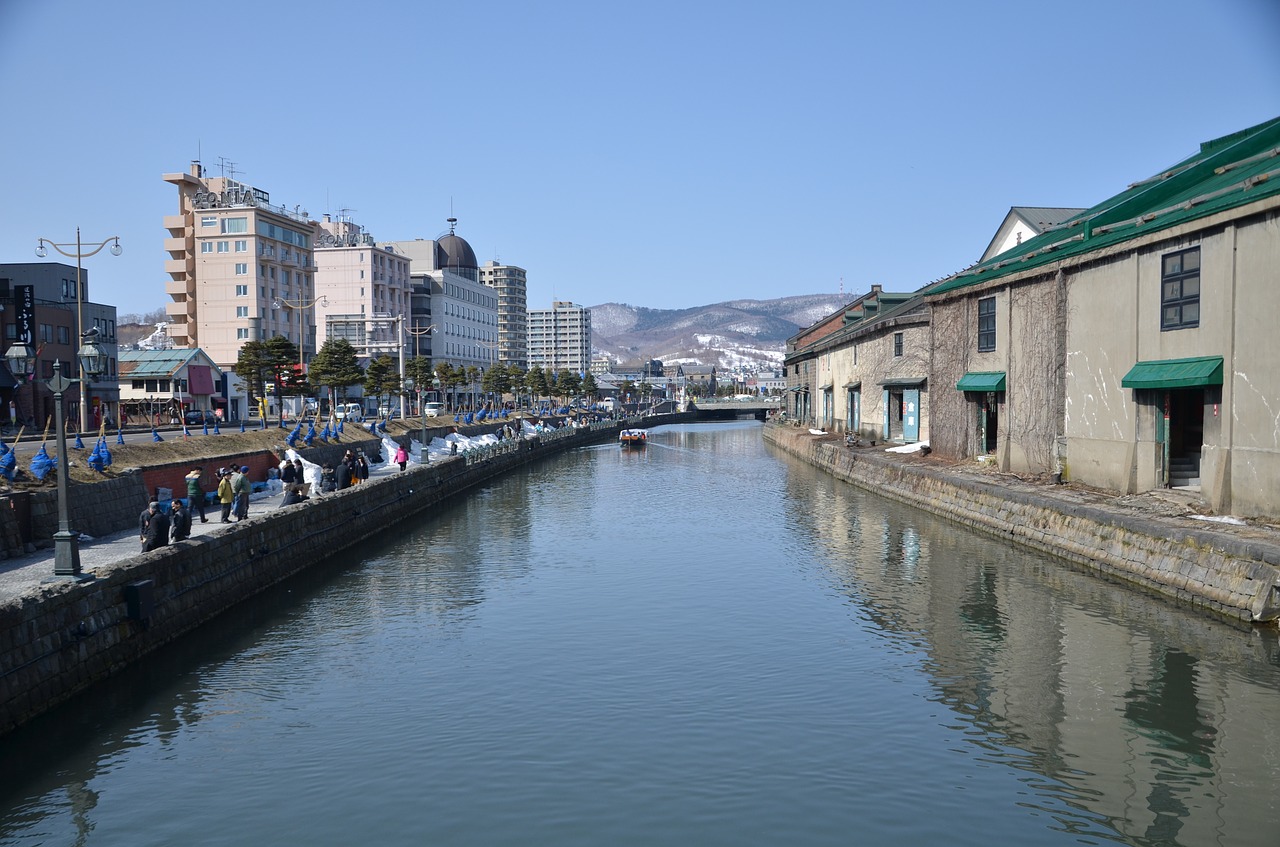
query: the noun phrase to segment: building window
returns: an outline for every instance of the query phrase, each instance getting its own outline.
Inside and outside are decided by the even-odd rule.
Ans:
[[[57,333],[58,343],[62,345],[70,345],[70,328],[65,326],[57,326]]]
[[[1198,327],[1200,311],[1200,247],[1164,255],[1162,262],[1161,330],[1165,330]]]
[[[235,296],[239,297],[243,297],[248,296],[249,285],[235,285]]]
[[[208,253],[212,253],[214,248],[213,242],[209,241],[205,241],[201,243],[201,253],[204,254]]]
[[[248,271],[247,269],[248,267],[247,263],[235,263],[235,275],[247,275]]]
[[[983,352],[995,351],[996,347],[995,297],[989,297],[978,300],[978,351]]]
[[[241,327],[236,329],[236,336],[237,340],[247,340],[249,337],[249,329],[245,327]]]
[[[247,221],[247,217],[229,217],[222,219],[221,232],[225,234],[248,233]]]
[[[201,221],[201,227],[212,227],[217,226],[218,221],[216,216],[202,216]]]
[[[242,253],[247,252],[247,240],[236,240],[234,243],[234,250],[238,253]]]
[[[894,357],[901,357],[903,354],[903,338],[904,334],[900,332],[894,333],[893,342]]]
[[[217,244],[217,253],[225,253],[229,252],[229,242],[225,241],[218,241]]]
[[[236,306],[236,318],[247,318],[249,315],[249,306]]]

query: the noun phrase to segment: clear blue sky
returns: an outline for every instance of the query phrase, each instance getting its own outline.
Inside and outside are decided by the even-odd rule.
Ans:
[[[162,216],[176,212],[176,191],[160,179],[198,156],[216,176],[221,156],[276,202],[318,214],[346,209],[380,241],[437,237],[452,211],[481,261],[496,259],[528,269],[530,307],[547,307],[552,299],[676,309],[732,299],[865,290],[873,283],[908,291],[974,262],[1011,205],[1088,207],[1193,152],[1200,142],[1280,116],[1280,4],[1272,0],[1076,0],[1070,3],[925,0],[909,3],[862,2],[435,2],[186,4],[154,1],[0,0],[0,261],[33,261],[38,236],[73,242],[77,224],[88,241],[119,234],[125,253],[88,259],[94,299],[143,313],[166,303]]]

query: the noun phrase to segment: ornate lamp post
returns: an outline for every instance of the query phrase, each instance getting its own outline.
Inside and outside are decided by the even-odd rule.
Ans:
[[[323,307],[328,307],[327,296],[322,296],[308,301],[304,300],[292,301],[276,297],[272,302],[272,310],[278,310],[284,308],[288,308],[297,312],[299,320],[299,380],[303,378],[305,371],[304,352],[305,340],[304,317],[304,310],[309,309],[318,304]]]
[[[69,465],[63,411],[63,396],[67,389],[75,385],[76,380],[62,376],[60,360],[53,363],[53,376],[46,382],[54,394],[58,460],[57,475],[58,530],[53,536],[55,544],[55,576],[82,577],[82,573],[78,547],[78,534],[70,529],[68,510],[68,477]],[[96,343],[98,332],[96,328],[81,334],[81,346],[77,354],[82,374],[86,377],[102,373],[105,356]],[[35,366],[35,355],[28,344],[21,342],[11,346],[4,356],[7,366],[16,378],[25,378]]]
[[[82,290],[82,259],[98,254],[107,244],[111,244],[110,252],[117,257],[123,252],[117,235],[98,242],[82,243],[80,228],[76,227],[76,243],[58,243],[43,237],[38,239],[37,256],[44,259],[47,255],[47,248],[51,247],[63,256],[76,258],[75,298],[77,315],[76,331],[79,336],[84,337]],[[89,380],[83,378],[79,380],[81,388],[79,431],[86,432],[89,428],[89,399],[88,392]],[[65,248],[75,247],[74,253]],[[93,248],[86,252],[85,248]]]

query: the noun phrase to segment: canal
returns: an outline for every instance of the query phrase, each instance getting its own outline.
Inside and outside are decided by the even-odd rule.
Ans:
[[[540,463],[387,533],[378,544],[321,565],[0,741],[0,845],[656,845],[1124,844],[1240,847],[1280,843],[1280,656],[1274,631],[1254,631],[1207,618],[844,485],[763,445],[756,422],[660,427],[642,452],[601,445]]]

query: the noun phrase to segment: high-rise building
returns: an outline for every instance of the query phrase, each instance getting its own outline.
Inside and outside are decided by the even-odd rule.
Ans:
[[[344,217],[334,220],[327,213],[317,225],[319,230],[314,247],[315,266],[316,324],[321,343],[336,339],[346,339],[363,359],[389,354],[398,364],[406,356],[406,328],[411,327],[412,287],[410,275],[410,258],[387,245],[379,245],[363,228]]]
[[[268,193],[228,177],[207,177],[199,162],[193,162],[188,173],[166,174],[163,179],[179,188],[179,212],[163,219],[169,234],[164,246],[170,257],[164,266],[171,278],[165,287],[173,302],[168,304],[169,334],[179,346],[201,348],[229,376],[244,342],[281,335],[297,345],[305,359],[315,353],[313,241],[316,227],[305,211],[272,205]],[[247,410],[243,387],[231,376],[227,385],[230,418],[241,417]]]
[[[488,261],[480,268],[481,282],[493,288],[497,295],[498,307],[498,362],[504,365],[514,364],[523,369],[528,368],[527,353],[527,287],[526,270],[517,266],[500,264],[494,261]]]
[[[528,315],[528,366],[549,369],[557,373],[562,370],[578,373],[587,373],[591,363],[592,330],[590,309],[567,301],[554,301],[551,309],[529,310]]]

